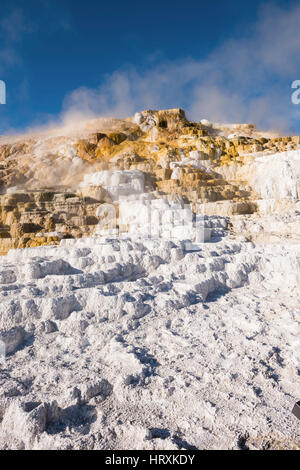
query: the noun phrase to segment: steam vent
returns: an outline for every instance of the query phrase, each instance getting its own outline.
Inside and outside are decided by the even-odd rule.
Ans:
[[[181,108],[167,110],[139,112],[127,119],[96,119],[30,134],[0,137],[0,449],[35,449],[300,449],[299,421],[291,412],[299,397],[300,208],[300,136],[281,136],[260,131],[252,124],[224,124],[189,121]]]

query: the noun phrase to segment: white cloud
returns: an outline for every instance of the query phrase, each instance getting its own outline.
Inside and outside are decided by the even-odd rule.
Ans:
[[[0,21],[0,33],[2,38],[6,43],[10,43],[19,42],[22,38],[23,34],[28,32],[32,32],[33,26],[25,19],[23,10],[20,8],[15,8],[10,11],[9,15]]]
[[[298,58],[300,39],[300,4],[284,9],[272,3],[264,6],[259,13],[258,21],[244,37],[229,40],[203,60],[188,59],[184,61],[160,64],[141,72],[132,67],[125,70],[117,71],[106,77],[105,81],[96,89],[80,88],[70,93],[64,101],[62,117],[67,118],[68,114],[127,116],[139,109],[173,107],[183,106],[192,118],[199,119],[206,117],[215,121],[246,122],[253,122],[265,128],[287,128],[292,115],[290,104],[290,83],[300,77],[300,71]]]
[[[25,34],[33,32],[34,28],[25,18],[23,10],[19,8],[13,8],[7,16],[0,21],[0,37],[2,45],[0,49],[0,72],[2,72],[13,67],[19,66],[22,64],[22,60],[17,50],[17,44],[20,43]]]

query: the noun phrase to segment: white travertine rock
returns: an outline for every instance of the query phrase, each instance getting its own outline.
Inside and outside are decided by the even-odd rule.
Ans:
[[[80,186],[81,188],[85,189],[91,187],[99,188],[103,187],[110,196],[111,196],[112,200],[117,200],[121,197],[125,197],[134,194],[140,194],[144,193],[144,173],[138,170],[120,171],[110,171],[106,170],[101,172],[93,173],[85,175],[84,179]]]
[[[198,448],[231,448],[236,445],[237,433],[246,427],[255,443],[257,428],[264,436],[270,433],[266,418],[273,420],[275,433],[279,440],[288,437],[293,441],[297,425],[291,418],[290,409],[297,397],[296,388],[299,344],[295,319],[299,312],[298,296],[300,284],[300,244],[297,239],[285,238],[275,244],[252,244],[241,238],[226,235],[227,218],[198,215],[197,219],[204,227],[219,234],[208,243],[184,242],[185,232],[178,233],[178,238],[150,238],[137,234],[63,241],[60,246],[15,250],[0,259],[0,271],[4,273],[7,267],[15,273],[15,284],[3,284],[0,289],[0,333],[13,353],[5,358],[6,375],[4,379],[6,384],[0,399],[0,447],[33,449],[89,446],[102,436],[95,448],[105,447],[106,438],[114,448],[131,448],[130,434],[122,432],[120,422],[127,423],[128,414],[142,427],[167,429],[173,441],[179,426],[186,442]],[[159,214],[170,220],[171,205],[167,200],[152,200]],[[259,226],[265,218],[238,216],[233,226],[238,231],[238,224],[246,223]],[[155,439],[145,440],[146,430],[136,441],[136,448],[147,448]],[[21,349],[23,335],[8,333],[14,331],[29,331],[27,343]],[[138,204],[131,213],[130,219],[139,213]],[[198,426],[208,426],[210,433],[203,433]],[[65,432],[66,427],[72,429],[72,437]],[[92,259],[93,263],[81,263],[85,259]],[[260,412],[252,414],[258,406]]]
[[[211,127],[212,125],[212,123],[206,119],[202,119],[200,122],[201,124],[207,127]]]
[[[134,122],[139,125],[142,130],[142,131],[146,132],[153,128],[157,123],[157,119],[152,111],[144,111],[142,112],[136,113],[134,117]]]
[[[121,123],[87,134],[34,138],[18,159],[31,187],[40,189],[41,183],[73,185],[78,194],[60,193],[52,195],[61,211],[56,216],[58,226],[47,216],[47,228],[41,227],[49,203],[46,192],[37,194],[37,205],[24,202],[20,220],[15,199],[24,194],[8,190],[3,199],[3,221],[0,234],[5,246],[8,225],[15,219],[13,230],[38,230],[37,235],[62,237],[71,216],[75,226],[93,227],[86,238],[56,240],[57,246],[10,250],[7,256],[0,257],[0,449],[179,449],[300,448],[298,422],[291,414],[299,388],[300,347],[298,330],[300,279],[300,245],[299,150],[275,153],[278,148],[297,148],[297,139],[254,143],[249,136],[256,133],[252,125],[214,126],[204,119],[201,123],[206,129],[188,123],[180,109],[162,113],[149,111],[136,114],[133,120],[143,132],[130,120],[122,121],[125,152],[116,149],[118,135],[108,137]],[[79,193],[92,201],[84,217]],[[28,223],[31,212],[38,227]],[[75,229],[70,236],[82,236]]]
[[[250,168],[246,166],[241,170],[241,175],[248,173],[247,174],[247,179],[254,190],[259,193],[262,199],[278,199],[285,198],[300,199],[300,150],[289,151],[272,155],[256,158]]]
[[[7,331],[2,331],[0,334],[0,342],[4,345],[5,353],[6,354],[11,354],[15,352],[20,346],[23,342],[25,337],[25,332],[23,328],[18,326],[16,326]]]

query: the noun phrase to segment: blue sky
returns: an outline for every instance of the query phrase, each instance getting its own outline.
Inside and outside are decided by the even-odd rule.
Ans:
[[[300,2],[287,0],[270,2],[256,0],[246,1],[155,1],[150,2],[126,1],[105,2],[89,0],[13,0],[1,0],[0,19],[0,78],[7,84],[7,105],[0,105],[0,133],[9,132],[47,123],[97,115],[125,116],[146,108],[183,107],[192,119],[208,118],[216,121],[253,122],[264,128],[277,128],[292,132],[300,133],[300,107],[291,104],[291,82],[300,78]]]

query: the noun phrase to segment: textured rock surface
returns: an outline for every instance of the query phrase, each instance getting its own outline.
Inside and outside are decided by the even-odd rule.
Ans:
[[[3,277],[0,289],[0,330],[24,331],[22,348],[16,349],[16,341],[0,370],[2,421],[0,425],[0,444],[2,448],[122,449],[239,448],[243,445],[253,448],[300,448],[299,422],[290,414],[299,386],[299,328],[300,245],[283,240],[275,244],[253,244],[225,233],[224,237],[198,246],[198,251],[187,251],[185,243],[156,239],[132,238],[65,240],[60,247],[43,247],[12,251],[1,259],[1,271],[13,272],[9,285]]]
[[[262,134],[252,125],[221,126],[202,120],[200,124],[188,122],[182,109],[164,111],[145,111],[127,120],[96,120],[72,129],[59,129],[40,135],[1,138],[0,252],[0,276],[0,449],[300,449],[299,421],[290,413],[298,397],[300,371],[299,310],[300,272],[299,138]]]
[[[127,120],[100,119],[83,123],[72,128],[54,129],[40,134],[0,138],[0,188],[3,194],[0,199],[0,254],[6,254],[9,249],[58,244],[61,238],[78,238],[92,235],[104,215],[98,207],[107,203],[115,205],[115,225],[118,225],[118,204],[121,198],[144,198],[144,192],[153,199],[162,198],[192,205],[194,212],[226,216],[277,211],[296,210],[299,197],[299,137],[280,137],[260,132],[252,125],[213,125],[203,120],[199,123],[189,122],[181,109],[160,111],[144,111]]]

